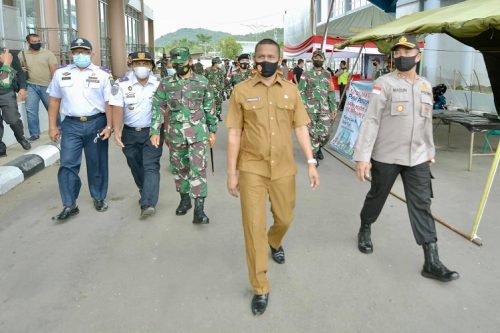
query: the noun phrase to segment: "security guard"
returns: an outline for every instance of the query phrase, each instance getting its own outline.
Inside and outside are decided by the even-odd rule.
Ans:
[[[80,212],[76,203],[81,187],[81,181],[79,175],[82,153],[83,149],[85,153],[88,182],[95,209],[100,212],[106,211],[108,206],[105,200],[108,188],[108,139],[112,131],[112,120],[111,109],[108,104],[111,90],[111,75],[107,69],[92,64],[92,47],[90,42],[86,39],[78,37],[70,43],[70,47],[74,63],[56,70],[48,90],[49,98],[49,136],[55,142],[61,138],[60,167],[58,173],[59,187],[63,205],[63,210],[52,219],[62,221]],[[65,117],[59,131],[56,121],[60,111]]]
[[[246,80],[252,77],[252,71],[250,68],[250,58],[249,54],[241,54],[238,58],[239,68],[231,75],[230,82],[233,88],[236,84],[237,84]]]
[[[345,103],[346,99],[346,93],[348,92],[344,92],[347,86],[349,78],[349,71],[345,60],[340,61],[340,68],[336,71],[334,75],[338,78],[339,90],[339,95],[340,100],[339,109],[342,113]]]
[[[159,194],[160,170],[160,160],[162,153],[163,133],[160,131],[160,146],[154,147],[150,142],[149,135],[152,113],[152,98],[161,80],[152,74],[153,60],[149,52],[132,52],[131,57],[131,66],[133,73],[118,80],[112,88],[109,104],[113,107],[113,126],[115,133],[115,141],[121,147],[140,193],[141,218],[146,218],[154,214]]]
[[[296,171],[291,134],[294,129],[299,144],[309,165],[308,173],[311,187],[315,189],[319,184],[319,176],[316,169],[316,162],[313,158],[307,126],[309,118],[296,87],[293,83],[283,79],[277,72],[280,58],[280,47],[274,40],[264,39],[256,44],[255,57],[258,72],[252,79],[247,80],[236,86],[230,99],[226,125],[229,129],[227,161],[228,170],[227,183],[229,193],[236,197],[241,193],[241,207],[249,278],[254,291],[254,296],[251,303],[251,309],[254,315],[260,315],[266,310],[269,292],[269,282],[267,276],[269,247],[274,261],[282,265],[285,261],[285,255],[282,245],[282,241],[293,219],[295,203],[295,177]],[[267,196],[269,196],[274,223],[266,233],[266,206]]]
[[[153,113],[150,131],[150,140],[155,147],[161,146],[161,124],[166,123],[166,133],[170,154],[171,168],[175,178],[176,189],[180,194],[181,199],[175,215],[185,215],[191,207],[191,198],[195,199],[195,206],[192,223],[197,224],[209,224],[209,219],[204,210],[204,203],[208,193],[208,188],[206,174],[208,145],[212,146],[216,142],[217,120],[215,112],[213,91],[210,87],[207,79],[203,76],[193,73],[191,65],[192,61],[188,47],[181,47],[170,50],[171,58],[176,70],[176,75],[168,77],[161,82],[153,98]]]
[[[15,53],[11,53],[9,49],[0,49],[0,123],[0,157],[5,156],[7,147],[2,140],[4,131],[3,121],[10,125],[16,139],[26,151],[31,148],[30,142],[24,136],[24,128],[18,108],[16,96],[16,91],[19,91],[20,96],[23,97],[26,91],[26,82],[24,73],[21,69],[21,65],[17,56]]]
[[[425,261],[422,271],[423,276],[447,282],[458,278],[459,274],[446,268],[439,260],[435,224],[430,208],[432,193],[430,164],[434,162],[435,150],[432,129],[432,90],[429,82],[416,74],[416,66],[421,57],[416,38],[409,36],[401,36],[392,47],[397,71],[384,75],[375,81],[366,116],[361,126],[353,158],[356,162],[357,177],[362,181],[372,176],[371,188],[367,195],[360,215],[361,224],[358,236],[358,249],[364,253],[373,253],[373,247],[371,239],[371,224],[376,221],[398,175],[402,177],[407,202],[410,221],[417,244],[423,246]]]
[[[302,99],[305,105],[311,121],[308,126],[314,157],[320,160],[324,158],[321,147],[328,143],[333,129],[333,123],[336,113],[335,90],[331,78],[331,74],[323,68],[325,57],[323,52],[319,50],[315,50],[312,56],[313,68],[303,72],[299,83],[299,89]]]

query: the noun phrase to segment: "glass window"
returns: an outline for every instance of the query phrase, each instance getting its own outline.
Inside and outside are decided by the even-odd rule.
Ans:
[[[25,23],[24,15],[22,11],[23,7],[23,1],[19,0],[3,0],[2,5],[2,16],[3,16],[1,24],[3,24],[3,36],[1,36],[1,44],[9,48],[15,49],[19,49],[23,48],[24,40],[26,34]]]

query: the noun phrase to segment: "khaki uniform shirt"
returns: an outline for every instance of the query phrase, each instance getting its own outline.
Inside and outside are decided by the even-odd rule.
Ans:
[[[28,83],[34,84],[42,86],[49,86],[51,79],[51,75],[49,65],[57,65],[58,63],[56,58],[54,54],[49,50],[41,48],[38,52],[33,51],[29,49],[23,52],[26,58],[27,67],[29,75]],[[24,64],[24,58],[21,52],[18,56]]]
[[[433,101],[431,84],[425,79],[418,76],[413,84],[396,71],[381,77],[375,81],[367,112],[360,129],[353,158],[356,161],[368,161],[372,158],[377,161],[390,164],[396,164],[408,166],[414,166],[430,160],[435,156],[435,148],[433,138],[432,115],[432,107]]]
[[[297,170],[295,164],[291,137],[293,128],[307,125],[310,121],[296,86],[292,83],[282,79],[279,75],[269,88],[261,80],[261,76],[257,75],[253,78],[236,85],[231,96],[226,122],[227,128],[238,128],[243,130],[241,140],[237,166],[238,170],[268,177],[272,180],[287,176],[295,175]]]

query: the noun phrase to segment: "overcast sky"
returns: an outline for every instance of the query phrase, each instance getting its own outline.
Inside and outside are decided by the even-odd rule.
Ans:
[[[234,34],[243,34],[263,31],[276,27],[283,27],[283,20],[285,9],[290,6],[290,2],[299,1],[309,1],[307,0],[250,0],[246,1],[236,0],[231,1],[227,0],[185,0],[181,1],[163,0],[145,0],[145,3],[154,10],[155,30],[155,39],[167,33],[176,31],[181,28],[204,28],[212,30],[228,32]]]

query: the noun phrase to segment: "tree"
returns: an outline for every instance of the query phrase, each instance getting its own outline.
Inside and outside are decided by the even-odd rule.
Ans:
[[[229,36],[219,41],[219,49],[220,47],[222,57],[233,59],[242,53],[242,46],[238,43],[234,37]]]
[[[209,44],[212,38],[213,37],[208,35],[202,34],[197,34],[196,37],[198,40],[199,44],[203,46],[204,50],[204,54],[206,55],[206,48]]]

